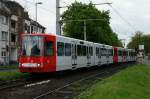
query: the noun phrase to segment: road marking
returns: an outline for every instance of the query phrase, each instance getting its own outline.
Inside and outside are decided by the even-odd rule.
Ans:
[[[36,85],[40,85],[45,84],[50,82],[52,80],[47,80],[45,81],[44,81],[33,83],[25,85],[24,87],[31,87]]]

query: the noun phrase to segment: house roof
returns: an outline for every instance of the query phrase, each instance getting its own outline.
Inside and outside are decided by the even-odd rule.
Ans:
[[[31,19],[30,18],[31,22],[31,25],[37,26],[36,25],[41,28],[46,29],[46,28],[37,22]]]
[[[0,0],[0,5],[1,3],[0,10],[0,14],[7,16],[10,16],[11,12],[10,10],[5,4],[3,0]]]
[[[17,2],[16,1],[4,0],[0,0],[1,1],[4,3],[5,3],[6,6],[10,9],[11,13],[11,14],[16,15],[20,17],[24,18],[28,20],[30,20],[28,13],[29,12],[25,12],[24,8],[21,6],[23,5],[21,5]]]

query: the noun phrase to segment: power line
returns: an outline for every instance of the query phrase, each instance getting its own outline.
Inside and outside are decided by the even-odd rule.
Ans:
[[[122,16],[112,5],[108,4],[114,11],[121,19],[125,22],[135,31],[136,31],[135,27]]]
[[[60,20],[63,22],[73,22],[80,21],[78,22],[85,21],[106,21],[106,19],[79,19],[77,20]]]
[[[43,7],[39,7],[39,8],[51,13],[55,14],[57,13],[49,9],[47,9]],[[25,1],[30,4],[33,5],[35,5],[35,2],[32,2],[28,0],[22,0]]]
[[[68,5],[70,4],[66,3],[66,1],[63,1],[61,0],[61,2],[67,5]]]
[[[93,4],[91,4],[96,6],[97,5],[103,5],[108,4],[106,5],[111,5],[112,3],[107,2],[105,3],[101,3]],[[66,8],[70,6],[60,6],[62,7],[58,7],[61,8]],[[79,6],[80,6],[80,5],[79,4]]]

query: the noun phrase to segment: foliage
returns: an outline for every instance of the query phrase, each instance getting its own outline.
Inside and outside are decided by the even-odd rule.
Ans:
[[[133,37],[132,38],[131,42],[129,42],[128,47],[129,48],[133,48],[138,49],[138,45],[142,44],[143,45],[144,44],[145,53],[147,54],[150,53],[150,43],[149,45],[150,41],[150,35],[143,35],[143,32],[137,31]]]
[[[94,42],[107,44],[116,46],[120,46],[122,45],[118,38],[117,34],[113,32],[110,26],[110,20],[109,11],[100,11],[91,3],[87,5],[80,2],[75,2],[70,6],[67,8],[69,9],[65,11],[62,16],[62,20],[64,21],[64,25],[63,29],[64,35],[70,37],[84,40],[84,21],[82,20],[86,20],[86,24],[87,40],[90,41]],[[87,20],[89,19],[101,19],[99,20]]]
[[[149,91],[150,85],[150,69],[150,65],[138,65],[133,67],[132,67],[118,73],[109,78],[108,78],[103,81],[97,83],[87,90],[79,95],[76,99],[149,99],[150,95],[150,89]]]

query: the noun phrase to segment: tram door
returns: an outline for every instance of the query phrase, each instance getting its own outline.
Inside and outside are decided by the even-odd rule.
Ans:
[[[92,51],[92,47],[88,46],[87,47],[87,65],[90,66],[91,64],[91,59]]]
[[[72,69],[76,69],[77,63],[77,45],[78,44],[74,43],[72,45]]]

